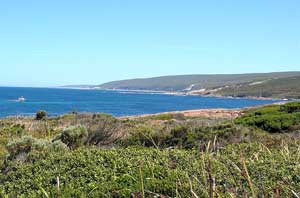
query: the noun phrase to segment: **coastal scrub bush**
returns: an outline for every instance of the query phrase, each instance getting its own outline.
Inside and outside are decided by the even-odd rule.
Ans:
[[[300,129],[300,103],[289,103],[282,105],[273,105],[253,110],[251,110],[244,115],[235,119],[235,123],[247,126],[255,127],[266,131],[272,133],[278,133],[291,132]]]
[[[37,120],[41,120],[45,119],[48,115],[48,113],[46,111],[42,110],[41,110],[37,112],[35,118]]]
[[[80,125],[78,126],[71,126],[65,129],[51,141],[53,142],[57,142],[55,141],[59,140],[65,144],[71,149],[74,149],[79,147],[83,145],[85,142],[88,136],[88,133],[85,127]]]
[[[86,122],[82,123],[87,128],[88,136],[85,144],[92,145],[108,144],[112,142],[117,138],[123,135],[122,132],[125,129],[121,127],[121,122],[117,119],[112,116],[113,115],[103,114],[94,114],[91,119]]]
[[[0,131],[1,135],[7,135],[11,137],[20,136],[22,136],[25,132],[25,126],[22,124],[7,124],[9,125],[5,125],[5,126],[0,128]]]
[[[165,140],[166,136],[168,136],[168,133],[164,133],[160,130],[162,129],[152,128],[148,126],[141,126],[136,129],[136,130],[132,132],[130,136],[124,140],[123,141],[124,145],[128,146],[132,145],[136,145],[148,147],[162,147],[164,143],[163,141]]]
[[[44,152],[48,151],[51,152],[64,151],[68,150],[66,145],[60,141],[53,142],[53,143],[45,139],[38,139],[28,135],[24,136],[22,136],[22,137],[9,142],[6,146],[6,149],[8,153],[8,155],[6,159],[6,168],[14,163],[10,163],[13,161],[18,161],[22,163],[27,160],[28,154],[32,152]]]
[[[47,140],[33,138],[32,136],[24,136],[20,138],[12,141],[7,144],[7,151],[9,152],[9,156],[10,158],[14,158],[20,154],[23,153],[28,153],[34,150],[39,150],[37,151],[45,150],[47,147],[49,143]]]
[[[34,156],[34,160],[28,161],[24,165],[11,170],[9,174],[4,174],[0,181],[0,196],[15,197],[135,197],[132,195],[138,195],[146,197],[293,197],[300,194],[300,182],[298,160],[298,145],[285,145],[280,148],[272,149],[258,143],[254,144],[249,143],[245,144],[235,144],[229,145],[219,150],[200,152],[193,150],[165,149],[161,150],[150,148],[132,148],[110,149],[82,148],[68,152],[47,152]]]
[[[17,139],[26,134],[26,132],[25,125],[20,123],[16,123],[9,119],[5,119],[7,120],[0,120],[0,167],[2,166],[8,154],[7,148],[7,144],[9,143],[11,139]]]
[[[143,125],[138,127],[133,131],[131,132],[129,136],[119,141],[120,145],[126,147],[135,145],[149,147],[169,148],[171,147],[189,149],[203,147],[210,141],[218,140],[218,146],[223,146],[232,143],[236,143],[249,142],[251,138],[255,138],[255,132],[251,131],[244,127],[236,125],[232,123],[225,123],[216,125],[208,126],[195,126],[194,124],[186,123],[175,124],[168,125],[166,126],[164,125],[160,127],[146,126]]]
[[[291,102],[284,105],[281,105],[280,107],[280,111],[284,111],[288,113],[291,113],[300,112],[300,102]]]

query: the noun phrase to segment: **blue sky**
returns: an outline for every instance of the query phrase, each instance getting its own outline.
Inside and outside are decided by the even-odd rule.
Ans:
[[[133,0],[90,0],[82,1],[78,0],[20,1],[13,0],[0,2],[0,86],[51,86],[71,84],[98,84],[109,81],[128,78],[145,77],[179,74],[236,73],[283,71],[300,70],[300,0],[254,0],[248,1],[234,0],[211,0],[207,1],[197,0],[153,0],[149,1]]]

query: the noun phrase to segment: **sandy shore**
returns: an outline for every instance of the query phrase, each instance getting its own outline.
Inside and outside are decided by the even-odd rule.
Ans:
[[[216,109],[208,109],[188,110],[180,111],[166,112],[154,114],[147,114],[132,116],[128,116],[120,117],[120,119],[132,119],[143,118],[151,116],[159,115],[164,114],[183,114],[184,116],[191,117],[198,117],[217,118],[223,118],[232,119],[237,117],[243,113],[241,112],[245,109],[227,109],[220,108]]]
[[[267,104],[265,105],[260,105],[251,107],[247,107],[238,109],[227,109],[223,108],[207,109],[203,109],[189,110],[179,111],[165,112],[153,114],[146,114],[140,115],[128,116],[118,117],[121,119],[135,119],[142,118],[164,114],[183,114],[184,116],[191,117],[201,117],[212,118],[216,118],[233,119],[241,115],[242,115],[245,110],[253,109],[269,105],[271,104]],[[278,105],[281,105],[289,102],[287,101],[281,101],[283,102],[278,102],[272,104]]]

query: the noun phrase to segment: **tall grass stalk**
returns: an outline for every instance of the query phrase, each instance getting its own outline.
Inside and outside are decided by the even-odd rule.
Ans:
[[[140,182],[140,186],[142,194],[142,197],[145,198],[145,194],[144,183],[142,171],[143,162],[141,160],[140,164],[139,169]]]
[[[47,198],[49,198],[49,196],[45,189],[43,188],[44,187],[38,186],[41,190],[45,196]]]
[[[247,168],[245,159],[243,158],[245,157],[241,157],[241,160],[245,175],[251,191],[253,197],[257,197],[256,195],[252,181]]]
[[[199,198],[196,193],[195,193],[193,189],[191,180],[189,176],[187,174],[187,176],[189,183],[190,187],[190,191],[193,196],[193,197],[198,198]]]
[[[57,197],[59,198],[60,196],[60,180],[58,175],[57,177],[57,194],[58,192]]]

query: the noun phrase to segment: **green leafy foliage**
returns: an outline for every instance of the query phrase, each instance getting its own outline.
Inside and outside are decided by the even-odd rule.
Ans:
[[[256,127],[269,132],[274,133],[278,133],[289,132],[294,131],[300,129],[300,112],[298,111],[300,107],[300,103],[296,102],[294,103],[290,103],[283,105],[274,105],[261,108],[255,110],[251,110],[241,117],[237,118],[235,121],[236,124],[243,124],[241,125]]]
[[[221,146],[232,143],[239,143],[251,141],[251,137],[254,141],[257,137],[255,137],[256,133],[244,127],[240,127],[235,125],[231,123],[226,123],[210,126],[195,126],[194,123],[175,124],[171,122],[169,125],[163,127],[151,126],[153,127],[146,126],[142,126],[138,127],[125,139],[119,141],[119,144],[123,146],[130,146],[134,145],[150,147],[168,148],[170,147],[183,148],[187,149],[203,147],[210,141],[214,141],[214,139],[218,138],[218,146]]]
[[[78,126],[71,126],[65,129],[55,138],[54,138],[53,142],[59,140],[66,144],[69,148],[74,149],[79,147],[83,145],[87,139],[88,133],[85,127],[80,125]]]
[[[231,145],[221,150],[214,150],[212,146],[206,149],[206,152],[202,152],[182,150],[164,150],[135,148],[104,150],[99,149],[83,148],[69,152],[47,152],[42,154],[32,153],[26,163],[4,176],[1,181],[0,192],[11,197],[45,197],[45,192],[51,197],[129,197],[133,194],[141,194],[143,190],[146,197],[174,197],[178,196],[185,197],[193,197],[193,193],[200,197],[218,196],[225,197],[233,196],[237,197],[241,196],[250,197],[272,196],[287,197],[292,196],[292,192],[300,193],[300,182],[298,161],[296,145],[279,149],[270,150],[260,144],[242,144],[240,145]]]
[[[49,149],[50,150],[65,150],[66,146],[66,145],[59,141],[52,143],[49,141],[44,139],[40,139],[34,138],[31,136],[21,136],[23,137],[14,140],[8,143],[6,147],[9,154],[9,159],[13,159],[17,157],[20,153],[21,154],[25,153],[26,154],[30,152],[37,151],[45,151]]]

